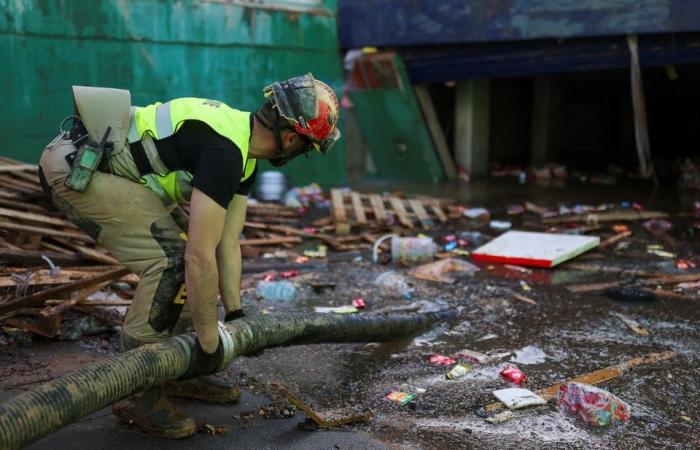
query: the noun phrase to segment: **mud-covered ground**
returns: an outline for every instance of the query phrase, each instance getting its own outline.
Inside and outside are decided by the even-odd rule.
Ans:
[[[415,338],[388,343],[299,346],[266,350],[261,356],[238,358],[223,376],[241,383],[244,392],[269,399],[271,415],[288,404],[269,388],[268,382],[280,382],[318,412],[338,417],[370,411],[375,415],[369,422],[343,427],[368,434],[391,448],[700,448],[700,391],[700,302],[661,299],[641,303],[612,301],[600,293],[573,294],[566,289],[567,285],[616,280],[618,275],[565,269],[535,269],[530,273],[483,265],[476,275],[456,275],[453,285],[416,280],[406,275],[416,290],[411,300],[382,297],[372,281],[385,270],[407,270],[371,263],[367,252],[361,259],[328,263],[327,269],[314,271],[316,278],[336,285],[317,291],[303,281],[297,281],[297,299],[290,302],[274,302],[257,299],[252,288],[243,293],[244,308],[251,314],[298,310],[311,312],[315,306],[341,306],[361,296],[368,305],[360,314],[390,310],[438,308],[450,305],[460,309],[459,318]],[[627,424],[598,431],[560,413],[553,404],[517,411],[513,420],[495,425],[484,422],[484,406],[495,401],[491,391],[511,386],[497,374],[511,360],[528,375],[527,387],[534,390],[642,355],[671,350],[678,354],[669,360],[635,368],[600,386],[631,404],[632,416]],[[4,397],[30,388],[37,383],[86,364],[114,351],[114,335],[101,335],[73,344],[61,344],[61,355],[48,357],[53,342],[35,341],[32,347],[0,347],[0,394]],[[617,252],[612,248],[578,257],[575,262],[657,272],[688,273],[675,268],[674,261],[646,253],[646,245],[657,243],[637,224],[631,225],[630,247]],[[465,348],[495,356],[496,362],[478,366],[457,382],[445,379],[447,368],[428,365],[427,358],[434,353],[451,355]],[[428,389],[411,405],[403,406],[383,399],[386,393],[404,383]],[[250,419],[261,411],[255,408],[247,413],[231,415],[226,432],[267,426],[265,422]],[[680,254],[693,258],[698,245],[686,234],[691,218],[675,222],[674,236],[684,244]],[[614,312],[625,313],[650,331],[648,336],[638,335],[624,325]],[[513,299],[513,291],[537,301],[536,306]],[[461,223],[453,230],[435,231],[436,238],[460,229]],[[326,433],[309,428],[298,433]],[[518,226],[528,217],[512,218]],[[48,359],[26,357],[45,353]],[[333,448],[324,442],[317,448]],[[532,290],[524,291],[522,281]]]

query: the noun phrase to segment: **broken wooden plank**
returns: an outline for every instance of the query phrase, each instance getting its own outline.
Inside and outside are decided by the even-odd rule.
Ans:
[[[642,327],[637,321],[623,314],[616,312],[611,312],[611,315],[617,317],[629,328],[635,333],[642,336],[648,336],[649,332],[646,328]]]
[[[52,238],[61,244],[76,251],[87,259],[91,259],[91,260],[105,264],[113,264],[115,265],[120,263],[116,258],[112,256],[97,250],[93,248],[86,247],[86,246],[71,242],[69,240],[57,238]]]
[[[635,281],[636,285],[642,285],[646,286],[664,284],[687,282],[700,280],[700,273],[693,274],[669,275],[653,278],[640,279]],[[593,284],[587,284],[568,286],[567,289],[571,292],[588,292],[597,291],[620,286],[622,281],[614,281],[610,282]]]
[[[632,235],[632,231],[625,231],[609,238],[603,241],[599,244],[598,248],[605,248],[609,246],[613,245],[626,238]]]
[[[339,189],[331,189],[331,200],[333,215],[336,222],[344,223],[347,222],[347,218],[344,203],[344,196],[343,192]]]
[[[420,201],[415,199],[412,199],[408,201],[410,205],[416,215],[422,226],[425,230],[432,228],[433,222],[425,210],[423,205]]]
[[[434,144],[447,180],[452,181],[457,180],[457,170],[453,159],[450,153],[448,144],[447,143],[431,97],[425,85],[416,85],[414,88],[416,98],[426,120],[426,123]]]
[[[352,192],[351,195],[352,202],[356,220],[360,224],[366,224],[367,221],[364,209],[360,195],[356,192]]]
[[[59,230],[48,228],[21,224],[17,224],[0,220],[0,229],[13,230],[35,235],[56,237],[63,237],[89,243],[94,241],[92,240],[93,239],[79,231]]]
[[[387,224],[388,218],[384,205],[384,201],[380,195],[376,194],[370,194],[369,199],[376,221],[382,224]]]
[[[541,222],[545,224],[556,224],[570,222],[579,222],[594,223],[614,221],[630,221],[651,219],[668,217],[668,214],[656,211],[642,211],[627,210],[623,211],[616,211],[592,213],[568,215],[545,219]]]
[[[110,280],[116,280],[132,272],[128,268],[118,266],[106,272],[97,274],[91,277],[82,279],[72,283],[63,285],[27,295],[4,303],[0,303],[0,317],[21,308],[36,306],[41,306],[46,299],[54,299],[68,293]]]
[[[49,251],[30,250],[24,249],[0,248],[0,263],[6,264],[25,265],[30,266],[45,265],[46,263],[42,256],[47,256],[54,264],[61,265],[77,265],[85,262],[84,258],[78,255],[72,255]]]
[[[14,219],[19,219],[49,225],[56,225],[62,227],[73,229],[78,229],[73,223],[63,219],[46,216],[46,215],[28,212],[24,212],[0,207],[0,216],[7,217]]]
[[[412,222],[408,217],[405,208],[401,199],[394,197],[390,197],[389,200],[392,207],[399,220],[400,223],[409,228],[413,230],[414,226]]]
[[[272,237],[268,238],[246,239],[240,240],[240,246],[257,246],[274,245],[288,243],[299,243],[303,240],[299,237],[289,236],[291,237]]]
[[[448,219],[446,215],[440,206],[436,204],[431,204],[431,208],[434,213],[438,218],[439,221],[443,223],[447,222]]]
[[[42,310],[41,315],[48,317],[55,315],[60,314],[67,309],[86,300],[89,296],[102,289],[107,287],[114,281],[109,280],[104,282],[92,285],[71,294],[71,298],[68,300],[56,305],[47,307]]]
[[[25,171],[37,171],[38,166],[31,164],[0,164],[0,173],[9,173]]]

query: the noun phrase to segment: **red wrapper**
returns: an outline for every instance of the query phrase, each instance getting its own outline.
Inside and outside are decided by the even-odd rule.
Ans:
[[[285,279],[290,278],[296,277],[299,275],[299,271],[295,270],[288,270],[290,271],[285,271],[280,273],[280,277]]]
[[[265,276],[263,279],[265,281],[275,281],[276,277],[277,276],[273,273],[270,273],[266,275]]]
[[[499,373],[500,375],[509,381],[519,384],[523,384],[527,379],[527,375],[511,365],[509,365]]]
[[[429,359],[429,363],[433,365],[442,366],[449,366],[455,364],[457,361],[454,359],[447,356],[438,354],[433,354]]]
[[[352,305],[357,308],[360,309],[365,308],[366,304],[363,298],[357,298],[352,300]]]
[[[696,266],[694,262],[687,260],[680,259],[676,261],[676,267],[679,269],[683,270],[687,270],[691,268],[695,268]]]

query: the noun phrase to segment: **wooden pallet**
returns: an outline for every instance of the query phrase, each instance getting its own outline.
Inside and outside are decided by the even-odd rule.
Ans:
[[[447,221],[447,216],[442,208],[443,200],[422,198],[416,199],[404,199],[393,196],[381,196],[377,194],[364,194],[352,191],[345,191],[338,189],[331,189],[331,198],[333,217],[336,224],[368,225],[372,223],[380,225],[389,225],[391,219],[395,216],[400,224],[410,229],[420,226],[424,229],[429,229],[433,227],[436,221],[443,223]]]

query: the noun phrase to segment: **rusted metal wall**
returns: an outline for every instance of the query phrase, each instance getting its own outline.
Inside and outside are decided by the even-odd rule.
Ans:
[[[195,96],[219,99],[239,109],[252,110],[262,103],[262,87],[270,82],[310,71],[340,92],[343,83],[338,48],[336,25],[336,0],[92,0],[88,2],[73,0],[0,0],[0,54],[5,56],[0,75],[0,115],[0,154],[34,162],[47,142],[56,134],[59,121],[71,111],[70,86],[74,84],[117,87],[131,90],[133,103],[139,105],[184,96]],[[344,149],[342,142],[328,157],[295,161],[286,169],[295,183],[304,183],[316,180],[326,184],[342,183],[345,179]]]

